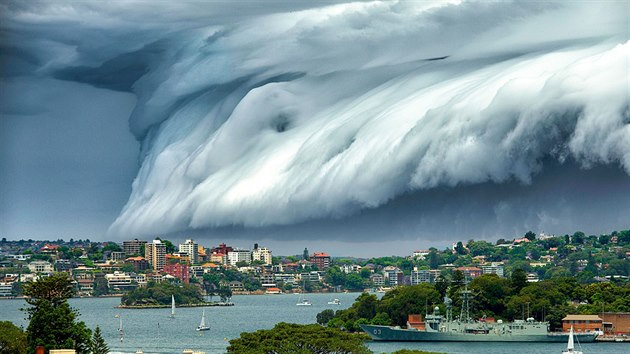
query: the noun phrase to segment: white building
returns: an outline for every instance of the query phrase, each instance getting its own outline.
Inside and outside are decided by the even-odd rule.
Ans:
[[[112,274],[106,274],[104,276],[108,283],[108,287],[111,289],[117,289],[122,290],[131,288],[136,286],[132,284],[133,279],[129,274],[122,272],[116,271]]]
[[[252,253],[252,261],[260,261],[264,262],[265,265],[271,265],[272,263],[272,253],[267,247],[258,248],[256,244]]]
[[[231,266],[235,266],[239,262],[245,262],[246,264],[250,264],[252,260],[251,257],[251,252],[248,250],[242,250],[236,249],[228,253],[227,258],[228,258],[228,262]]]
[[[482,270],[483,274],[495,274],[503,279],[504,275],[504,267],[501,265],[496,265],[492,264],[494,265],[485,265],[480,267]]]
[[[360,272],[362,268],[360,265],[353,264],[351,265],[346,264],[339,266],[340,270],[345,273],[347,274],[351,273],[355,273]]]
[[[193,239],[187,239],[184,244],[179,244],[179,252],[187,254],[192,264],[197,264],[199,259],[198,255],[199,245],[192,240]]]
[[[33,273],[51,273],[54,271],[53,266],[50,262],[44,261],[34,261],[28,264],[28,266],[29,270]]]
[[[0,282],[0,297],[9,297],[13,295],[12,290],[12,283],[6,283],[2,282],[1,284]]]
[[[152,270],[162,270],[165,264],[166,256],[166,246],[159,240],[153,240],[152,243],[147,243],[145,246],[145,258],[152,266]]]
[[[418,270],[415,266],[413,270],[411,273],[411,285],[416,285],[422,283],[434,283],[436,278],[436,272],[437,271],[428,270]],[[439,270],[437,272],[439,275]]]
[[[422,260],[426,259],[424,258],[431,252],[428,250],[417,250],[415,251],[414,251],[412,256],[415,258]]]

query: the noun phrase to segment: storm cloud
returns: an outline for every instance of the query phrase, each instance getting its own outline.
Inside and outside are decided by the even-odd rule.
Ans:
[[[3,7],[3,76],[38,75],[136,94],[137,102],[128,122],[131,131],[141,143],[138,169],[127,203],[109,229],[109,236],[188,232],[261,235],[286,239],[291,234],[322,233],[354,239],[352,229],[373,230],[371,237],[433,234],[459,214],[479,214],[479,224],[464,222],[471,232],[488,234],[554,225],[582,227],[568,211],[576,207],[570,202],[547,210],[538,204],[551,200],[522,197],[531,192],[546,195],[538,186],[554,180],[558,187],[566,183],[552,176],[579,176],[581,190],[600,190],[604,201],[619,193],[629,194],[630,152],[628,2],[512,2],[458,1],[314,3],[276,1],[243,5],[231,2],[161,4],[160,9],[143,2],[100,2],[23,4],[8,2]],[[620,213],[630,210],[629,201],[615,199],[611,226],[627,224]],[[617,184],[601,190],[591,170],[599,170]],[[580,190],[566,190],[557,200],[571,201]],[[460,233],[464,226],[439,233]]]

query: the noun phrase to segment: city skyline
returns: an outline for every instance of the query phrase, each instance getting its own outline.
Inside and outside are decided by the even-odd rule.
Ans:
[[[521,237],[527,231],[563,234],[578,231],[597,235],[630,227],[630,104],[628,58],[630,54],[628,2],[506,2],[481,4],[467,1],[377,2],[263,2],[238,7],[228,2],[163,4],[161,9],[140,2],[112,3],[90,1],[75,3],[0,3],[0,116],[0,238],[112,240],[166,238],[179,242],[192,237],[201,243],[264,244],[286,255],[304,249],[353,256],[401,255],[406,249],[443,248],[456,241]]]

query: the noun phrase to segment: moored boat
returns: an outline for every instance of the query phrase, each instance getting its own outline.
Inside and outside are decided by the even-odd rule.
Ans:
[[[406,329],[398,326],[360,325],[363,330],[375,341],[419,341],[454,342],[566,342],[569,337],[569,333],[552,333],[548,332],[549,322],[537,321],[533,318],[511,322],[496,321],[488,319],[483,319],[479,321],[473,321],[468,314],[468,309],[471,293],[466,288],[462,293],[462,312],[458,319],[452,320],[452,302],[449,298],[445,297],[446,313],[444,317],[437,306],[431,314],[427,314],[423,322],[421,315],[410,315]],[[573,335],[580,342],[593,342],[597,336],[598,332],[586,332]]]

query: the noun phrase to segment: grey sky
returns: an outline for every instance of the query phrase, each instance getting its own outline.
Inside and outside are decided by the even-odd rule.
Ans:
[[[207,242],[266,243],[284,254],[299,253],[304,246],[340,254],[369,255],[396,253],[473,238],[493,239],[517,236],[527,231],[600,233],[630,227],[630,125],[628,82],[628,4],[624,2],[356,2],[180,2],[149,6],[144,2],[5,2],[0,5],[0,229],[1,237],[121,239],[162,235],[180,239],[191,235]]]

